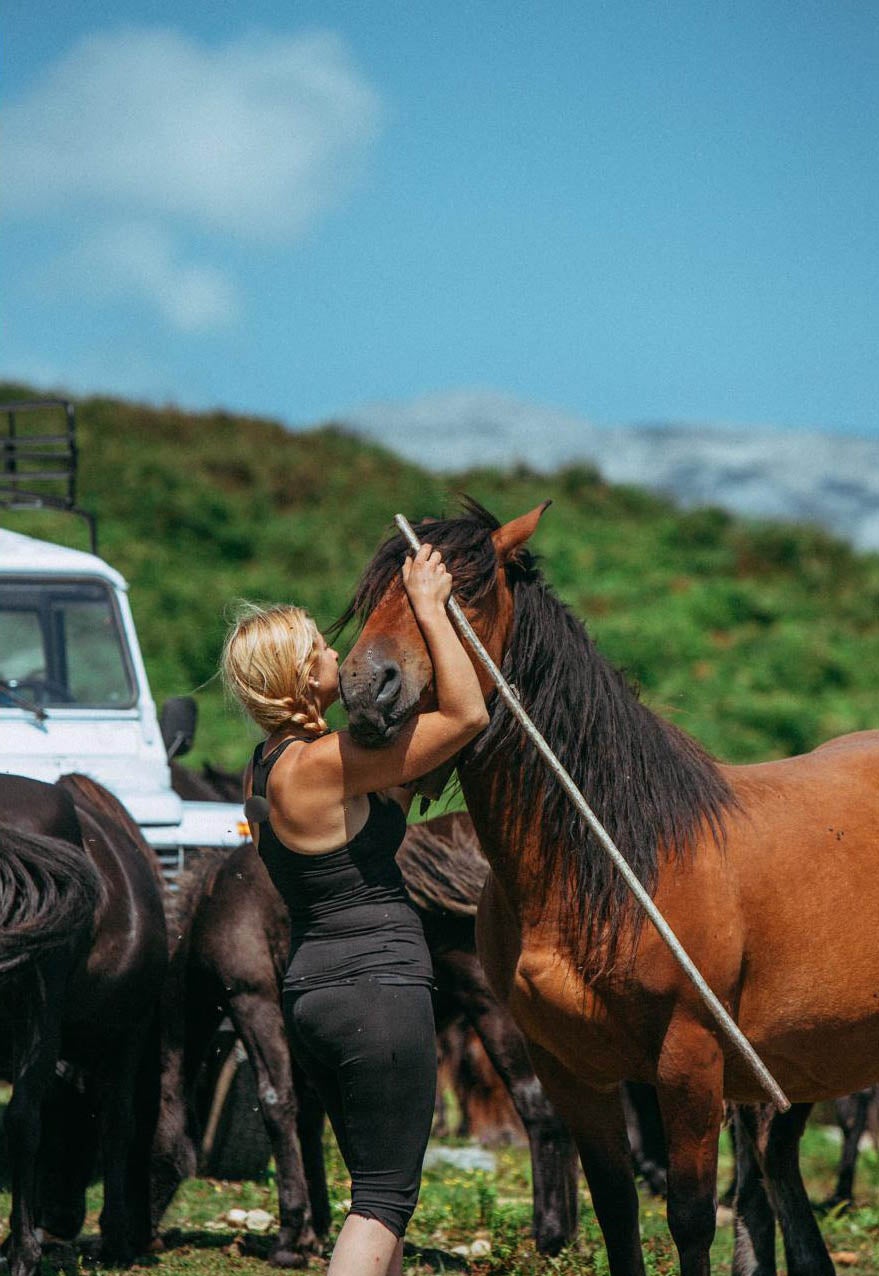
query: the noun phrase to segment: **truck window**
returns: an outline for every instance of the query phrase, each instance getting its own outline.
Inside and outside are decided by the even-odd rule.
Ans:
[[[14,703],[8,696],[4,702],[3,683],[18,696],[44,707],[124,708],[132,706],[137,699],[121,626],[110,589],[98,582],[66,582],[26,580],[0,583],[0,708]]]

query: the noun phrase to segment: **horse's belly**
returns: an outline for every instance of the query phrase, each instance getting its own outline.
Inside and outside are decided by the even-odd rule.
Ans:
[[[768,1040],[753,1039],[752,1043],[791,1102],[809,1102],[843,1095],[879,1081],[879,1011],[874,1015],[852,1024],[809,1027],[773,1036]],[[759,1101],[764,1098],[750,1073],[736,1060],[727,1059],[725,1093],[727,1098],[743,1102]]]

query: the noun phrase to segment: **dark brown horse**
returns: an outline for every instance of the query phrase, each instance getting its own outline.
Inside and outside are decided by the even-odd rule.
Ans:
[[[37,1212],[37,1159],[42,1129],[42,1104],[55,1074],[67,1002],[90,947],[96,914],[102,902],[101,881],[82,847],[65,840],[43,837],[0,823],[0,1072],[14,1084],[4,1123],[11,1172],[12,1210],[6,1251],[12,1276],[29,1276],[37,1269],[41,1248],[36,1234]],[[59,812],[62,820],[73,819],[72,807]]]
[[[645,707],[543,580],[527,546],[544,506],[504,526],[473,503],[462,518],[425,523],[418,534],[441,549],[455,581],[456,595],[486,646],[517,687],[522,703],[584,793],[704,975],[795,1104],[849,1092],[879,1077],[879,949],[873,939],[879,904],[875,835],[879,822],[879,733],[841,737],[802,757],[737,768],[716,763],[696,742]],[[656,1086],[668,1144],[668,1217],[684,1276],[707,1274],[714,1230],[717,1148],[724,1094],[745,1104],[762,1100],[759,1087],[722,1035],[655,931],[643,919],[620,879],[501,701],[494,700],[491,725],[458,759],[462,789],[491,868],[478,917],[479,950],[493,987],[523,1027],[538,1074],[577,1140],[614,1276],[643,1272],[635,1191],[617,1082],[628,1078]],[[366,572],[352,607],[365,626],[341,673],[351,733],[371,746],[405,733],[415,708],[433,704],[432,663],[399,579],[406,545],[398,535],[385,543]],[[790,1173],[802,1124],[799,1110],[771,1124],[764,1162],[801,1204],[806,1192]],[[792,1276],[814,1271],[815,1238],[796,1243],[799,1210],[790,1196],[777,1202]],[[736,1270],[761,1270],[742,1218]]]
[[[509,1094],[529,1138],[533,1173],[535,1240],[541,1253],[555,1253],[573,1238],[577,1225],[577,1186],[575,1156],[571,1139],[535,1077],[521,1033],[489,988],[475,953],[475,913],[487,868],[468,817],[460,812],[410,827],[398,858],[409,894],[421,916],[434,964],[438,1026],[460,1018],[473,1026]],[[196,1031],[197,1015],[213,1014],[213,1026],[231,1006],[223,989],[241,979],[244,971],[260,971],[262,995],[241,1007],[251,1016],[259,1003],[262,1024],[275,1016],[275,1026],[263,1030],[261,1049],[265,1058],[268,1040],[285,1039],[277,991],[287,959],[286,913],[252,847],[241,850],[251,867],[244,873],[222,869],[223,891],[211,886],[209,905],[194,937],[205,953],[199,959],[204,989],[195,999],[202,1010],[186,1010],[187,1033]],[[321,1142],[323,1115],[315,1092],[297,1075],[299,1135],[315,1231],[325,1233],[330,1221]],[[194,1151],[185,1152],[184,1123],[173,1097],[181,1091],[167,1073],[159,1140],[166,1150],[167,1188],[157,1193],[159,1209],[194,1162]],[[207,797],[214,785],[178,767],[173,769],[174,785],[183,796]],[[286,1113],[285,1057],[278,1049],[272,1049],[269,1080],[280,1100],[274,1112]],[[214,877],[200,878],[198,865],[190,884],[184,888],[183,912],[202,908],[200,901]],[[235,1023],[253,1061],[256,1024],[246,1027],[239,1009]],[[194,1061],[204,1056],[208,1028],[198,1030],[199,1049],[190,1052]],[[272,938],[260,957],[254,949],[261,933]],[[229,933],[243,936],[233,955]],[[279,1195],[283,1190],[282,1160],[278,1161]],[[264,972],[272,962],[272,994]],[[227,968],[233,959],[241,968],[234,977]],[[187,936],[188,922],[171,931]],[[172,966],[183,970],[186,964],[172,959]],[[282,1126],[293,1133],[292,1121],[286,1119]],[[271,1136],[277,1160],[276,1135]]]
[[[164,916],[155,862],[125,826],[131,819],[111,795],[85,777],[69,776],[52,786],[22,777],[0,776],[0,817],[18,829],[63,833],[90,861],[102,889],[88,951],[73,974],[65,994],[59,1055],[77,1075],[80,1101],[72,1111],[51,1086],[44,1103],[40,1163],[40,1220],[47,1233],[72,1240],[81,1228],[85,1210],[84,1194],[99,1147],[103,1166],[104,1202],[100,1220],[105,1260],[124,1264],[145,1251],[149,1240],[149,1154],[158,1111],[159,997],[167,964]]]
[[[246,1050],[255,1075],[258,1100],[276,1164],[280,1228],[269,1257],[276,1266],[303,1267],[315,1242],[297,1130],[298,1107],[280,1004],[280,985],[289,946],[288,915],[252,845],[247,844],[229,852],[203,851],[182,876],[176,896],[168,896],[170,963],[163,999],[162,1102],[153,1155],[153,1224],[154,1232],[182,1179],[196,1172],[201,1133],[196,1114],[196,1090],[199,1072],[221,1020],[228,1014]],[[329,1203],[317,1223],[325,1230],[329,1223]]]

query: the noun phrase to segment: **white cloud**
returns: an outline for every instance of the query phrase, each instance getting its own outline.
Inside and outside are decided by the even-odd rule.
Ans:
[[[4,124],[4,207],[8,216],[49,216],[76,204],[119,217],[183,219],[188,225],[243,237],[288,243],[350,186],[378,132],[382,110],[377,94],[359,73],[341,40],[329,32],[292,36],[253,35],[216,48],[201,45],[174,30],[133,28],[84,38],[54,64],[23,100],[6,108]],[[212,308],[211,286],[204,277],[190,281],[188,306]]]
[[[237,318],[240,308],[235,288],[217,268],[209,264],[190,264],[181,260],[172,237],[160,228],[146,224],[110,225],[85,238],[69,256],[56,264],[52,272],[55,285],[98,300],[141,300],[156,310],[178,331],[193,333],[230,325]]]

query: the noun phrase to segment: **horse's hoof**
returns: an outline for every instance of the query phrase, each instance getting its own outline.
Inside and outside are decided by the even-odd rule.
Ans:
[[[570,1243],[571,1237],[555,1232],[535,1236],[535,1246],[539,1254],[544,1257],[555,1258]]]
[[[306,1267],[309,1261],[320,1249],[317,1238],[309,1226],[300,1230],[289,1228],[280,1231],[268,1255],[269,1264],[278,1268],[299,1269]]]
[[[303,1269],[307,1267],[309,1262],[309,1256],[300,1251],[279,1247],[269,1253],[268,1261],[271,1266],[279,1268],[292,1269]]]
[[[829,1215],[835,1217],[839,1217],[847,1213],[851,1210],[853,1203],[852,1198],[845,1196],[833,1196],[819,1203],[814,1206],[816,1214],[823,1217]]]
[[[131,1267],[138,1255],[138,1251],[129,1242],[109,1242],[103,1239],[100,1248],[100,1258],[102,1265],[110,1267]]]

